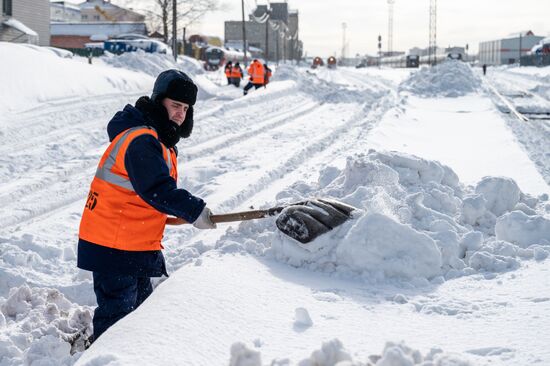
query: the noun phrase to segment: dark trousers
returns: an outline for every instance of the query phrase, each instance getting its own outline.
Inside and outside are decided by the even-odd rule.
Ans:
[[[149,277],[141,277],[126,275],[117,275],[93,272],[94,290],[98,305],[95,311],[93,319],[94,335],[94,341],[111,326],[138,307],[153,291],[152,285]]]
[[[231,78],[231,82],[234,86],[239,87],[240,87],[240,80],[242,79],[238,78]]]
[[[244,95],[247,95],[248,91],[249,90],[253,87],[255,87],[255,89],[257,89],[263,86],[262,84],[253,84],[250,80],[245,87],[243,91]]]

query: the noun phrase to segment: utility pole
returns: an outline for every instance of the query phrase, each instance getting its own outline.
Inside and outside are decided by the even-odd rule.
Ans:
[[[186,52],[186,27],[183,28],[182,41],[182,45],[183,49],[182,52],[184,56]]]
[[[519,36],[519,56],[518,63],[521,67],[521,60],[522,44],[522,33],[520,33]]]
[[[346,33],[347,23],[343,22],[342,25],[343,36],[342,45],[342,61],[344,61],[346,57]]]
[[[172,44],[172,48],[174,59],[176,62],[177,60],[177,11],[177,0],[172,0],[172,8],[173,13],[172,26],[172,39],[173,37]]]
[[[395,0],[387,0],[388,6],[388,56],[392,56],[393,48],[393,18],[394,4]]]
[[[430,24],[429,29],[429,48],[428,50],[429,54],[428,63],[432,65],[436,65],[437,42],[436,38],[437,32],[437,0],[430,0],[430,15],[429,20]],[[433,60],[431,59],[433,54]]]
[[[278,27],[276,34],[276,61],[277,67],[279,64],[279,57],[280,59],[279,50],[279,45],[280,31]]]
[[[268,62],[269,58],[269,20],[270,12],[268,8],[266,8],[266,15],[267,13],[265,32],[266,30],[265,43],[265,59],[266,63]]]
[[[247,56],[246,37],[246,30],[245,19],[244,4],[244,0],[241,0],[242,10],[242,23],[243,41],[243,45],[244,59],[243,61],[246,68],[247,65]]]
[[[381,61],[382,53],[381,48],[382,50],[382,37],[380,34],[378,37],[378,67],[382,66],[381,65]]]
[[[283,29],[282,37],[283,45],[283,63],[285,63],[287,56],[287,40],[286,29],[287,28]]]

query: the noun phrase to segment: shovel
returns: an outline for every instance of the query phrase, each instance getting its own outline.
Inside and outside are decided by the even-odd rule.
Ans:
[[[276,220],[276,224],[279,230],[290,237],[304,244],[309,243],[319,236],[342,224],[352,217],[352,212],[357,208],[333,199],[325,198],[314,199],[298,202],[284,206],[275,207],[263,210],[256,210],[224,214],[214,215],[210,217],[213,223],[219,223],[240,221],[258,219],[279,215]],[[184,219],[171,217],[167,221],[167,225],[179,225],[187,223]]]

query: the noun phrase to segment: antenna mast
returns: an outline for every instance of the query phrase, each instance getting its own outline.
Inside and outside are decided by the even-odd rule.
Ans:
[[[436,38],[437,32],[437,0],[430,0],[429,35],[429,46],[428,53],[429,57],[428,60],[429,64],[434,65],[436,64],[437,44]]]
[[[391,56],[393,51],[393,18],[394,6],[395,0],[387,0],[388,6],[388,51],[388,56]]]

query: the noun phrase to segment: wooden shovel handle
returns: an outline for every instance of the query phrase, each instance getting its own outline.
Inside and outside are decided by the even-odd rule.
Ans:
[[[275,207],[270,209],[262,210],[256,210],[239,212],[223,214],[214,215],[210,216],[213,223],[218,223],[231,222],[242,221],[265,218],[276,214],[282,211],[285,207]],[[187,224],[188,222],[182,218],[174,217],[169,217],[167,220],[167,225],[178,225]]]

